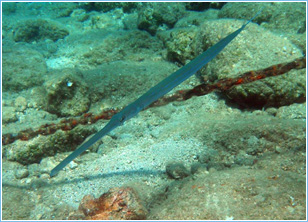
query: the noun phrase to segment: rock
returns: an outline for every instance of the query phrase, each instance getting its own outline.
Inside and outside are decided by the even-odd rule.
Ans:
[[[182,179],[189,176],[190,174],[190,173],[185,167],[182,163],[171,163],[166,166],[166,172],[168,176],[174,179]]]
[[[124,26],[122,22],[120,22],[118,21],[120,20],[115,18],[120,18],[123,16],[123,12],[121,11],[120,10],[119,15],[115,16],[116,15],[107,13],[109,14],[104,13],[98,14],[91,16],[91,28],[94,29],[101,29],[113,31],[115,30],[119,30],[123,29]]]
[[[259,24],[264,23],[263,26],[269,29],[280,32],[298,33],[302,33],[301,30],[305,30],[306,25],[306,11],[305,4],[298,2],[289,2],[277,3],[279,2],[271,3],[270,2],[261,4],[257,3],[242,3],[228,3],[220,10],[219,15],[220,18],[227,18],[248,19],[263,7],[262,13],[253,21]]]
[[[276,116],[277,112],[277,109],[273,107],[269,107],[271,108],[266,109],[266,111],[269,115]]]
[[[90,101],[88,93],[88,86],[84,81],[81,72],[75,69],[66,69],[62,70],[58,70],[53,72],[51,76],[44,84],[47,93],[46,98],[47,102],[46,107],[44,107],[45,110],[51,113],[57,114],[59,116],[75,116],[80,115],[88,111],[90,105]]]
[[[74,169],[78,167],[78,165],[75,161],[71,161],[68,166],[69,166],[70,169]]]
[[[123,19],[123,23],[125,31],[126,30],[136,30],[138,27],[137,21],[138,19],[138,15],[135,13],[131,13],[133,14],[127,14]]]
[[[2,113],[2,122],[5,124],[9,123],[16,122],[18,119],[16,115],[16,109],[13,107],[7,106],[3,106]]]
[[[201,167],[200,172],[205,171],[205,169],[212,170],[210,169],[215,168],[215,170],[222,170],[224,169],[227,162],[226,160],[223,160],[228,153],[223,152],[219,152],[218,150],[210,148],[207,148],[201,153],[197,155],[198,163],[199,161],[202,165],[202,169]]]
[[[306,88],[305,84],[306,78],[306,69],[302,69],[300,70],[293,70],[281,76],[272,78],[268,78],[260,81],[239,86],[233,88],[227,92],[227,96],[233,100],[237,103],[241,105],[258,108],[265,107],[276,107],[287,106],[296,103],[301,103],[305,101],[306,97]]]
[[[122,22],[116,22],[116,20],[109,15],[99,15],[99,17],[95,16],[92,16],[93,19],[98,29],[87,30],[86,34],[78,33],[72,33],[63,41],[61,41],[61,47],[58,47],[56,55],[47,60],[48,67],[55,69],[72,68],[77,67],[83,70],[99,70],[98,65],[106,65],[110,63],[114,71],[116,66],[110,62],[125,62],[121,60],[132,62],[135,61],[139,63],[145,60],[158,62],[159,61],[163,61],[163,53],[165,53],[163,42],[152,36],[146,32],[134,29],[135,30],[118,30],[118,28],[124,28]],[[109,20],[104,21],[103,17],[105,17]],[[96,21],[97,17],[100,21]],[[69,52],[66,48],[70,48]],[[127,25],[126,28],[130,28]]]
[[[283,150],[278,146],[276,146],[275,149],[275,153],[280,154]]]
[[[98,65],[105,64],[110,62],[122,60],[135,61],[139,62],[145,60],[145,59],[154,61],[156,57],[159,58],[159,54],[163,48],[163,44],[154,37],[143,31],[137,30],[131,30],[123,32],[119,31],[118,32],[108,36],[103,41],[94,37],[92,41],[98,43],[88,48],[89,50],[84,49],[80,59],[81,60],[79,65],[86,65],[86,67],[97,68]],[[81,52],[76,52],[78,56]]]
[[[170,30],[162,31],[158,32],[157,35],[164,43],[167,48],[167,53],[168,60],[175,62],[179,62],[183,65],[186,64],[197,56],[198,56],[196,47],[200,45],[195,40],[197,35],[200,30],[198,27],[206,20],[210,20],[217,19],[219,10],[215,10],[211,9],[204,12],[197,12],[189,11],[187,16],[182,18],[176,23],[174,28]]]
[[[244,151],[240,151],[239,154],[236,155],[234,162],[239,165],[251,166],[255,163],[256,159],[257,158],[253,156],[245,153]]]
[[[205,70],[210,78],[212,80],[236,76],[236,72],[240,74],[246,71],[265,68],[274,64],[291,61],[302,56],[301,51],[288,40],[282,37],[278,36],[254,23],[252,23],[247,26],[245,30],[238,35],[214,60],[210,62]],[[195,41],[199,42],[199,47],[195,47],[199,50],[199,53],[209,48],[215,44],[221,39],[234,31],[243,25],[243,21],[228,19],[221,19],[219,20],[205,21],[200,28],[201,30]],[[252,59],[258,57],[258,60]],[[267,59],[271,56],[271,60]]]
[[[45,174],[46,172],[46,174],[50,173],[50,172],[57,164],[56,165],[55,161],[53,157],[49,157],[42,159],[40,163],[40,165],[39,172],[40,170],[41,174]]]
[[[105,155],[112,150],[113,150],[116,145],[116,143],[114,139],[112,139],[112,137],[108,135],[107,135],[103,137],[101,141],[102,141],[102,144],[98,146],[97,153],[101,155]]]
[[[46,180],[50,179],[50,175],[49,174],[50,172],[46,173],[44,173],[40,175],[40,179]]]
[[[306,120],[306,103],[300,104],[299,104],[296,103],[289,106],[285,106],[281,107],[277,110],[276,117],[283,119],[297,119]]]
[[[142,204],[136,192],[131,188],[127,187],[125,188],[113,188],[96,199],[93,196],[89,195],[84,196],[79,206],[79,211],[83,212],[87,220],[142,220],[146,219],[147,210],[145,208]]]
[[[27,107],[27,102],[25,98],[21,96],[20,96],[16,98],[14,102],[14,104],[17,110],[20,111],[24,111]]]
[[[255,24],[251,23],[246,28],[239,36],[235,39],[212,61],[201,71],[211,81],[224,78],[231,78],[252,70],[258,70],[266,68],[273,65],[285,62],[289,62],[302,56],[301,50],[294,45],[287,39],[277,35]],[[278,106],[287,105],[304,100],[306,87],[305,86],[306,72],[304,68],[301,70],[293,70],[283,75],[271,78],[267,78],[262,80],[234,87],[227,92],[227,96],[239,104],[258,108],[266,106]],[[201,50],[207,49],[216,43],[222,38],[239,28],[244,22],[240,21],[226,19],[222,20],[205,21],[202,25],[199,34],[195,40],[200,44],[196,49]]]
[[[155,35],[158,29],[166,30],[172,28],[179,19],[185,16],[186,11],[185,10],[185,5],[181,3],[151,3],[149,2],[145,4],[139,5],[138,10],[138,28],[142,30],[146,30],[148,32],[152,35]]]
[[[4,91],[19,91],[43,84],[43,76],[45,76],[47,72],[47,67],[44,59],[42,54],[37,51],[25,46],[13,44],[7,41],[6,44],[3,44],[3,58],[2,62],[3,68],[2,76],[3,88]]]
[[[3,158],[11,161],[15,161],[20,163],[24,165],[35,163],[39,163],[44,157],[53,156],[57,153],[72,151],[83,142],[86,137],[96,132],[95,128],[91,126],[87,127],[83,126],[78,126],[68,132],[66,132],[59,130],[53,134],[46,136],[38,136],[28,141],[24,141],[18,140],[11,144],[9,144],[3,147]],[[49,173],[52,168],[51,164],[41,165],[39,171],[42,173]],[[35,167],[32,169],[29,168],[30,173],[37,174],[37,168]]]
[[[16,172],[20,170],[25,169],[25,165],[24,167],[22,164],[15,162],[8,161],[4,159],[2,159],[2,180],[3,182],[14,181],[16,178]]]
[[[25,178],[29,176],[29,172],[28,169],[18,169],[20,170],[16,170],[15,173],[15,178],[17,179],[21,179]]]
[[[291,33],[285,34],[286,37],[301,50],[302,50],[303,54],[306,55],[306,31],[303,33]]]
[[[60,24],[56,22],[42,19],[37,19],[35,20],[27,20],[18,24],[16,28],[14,30],[14,39],[17,43],[18,42],[22,41],[32,43],[30,42],[38,41],[42,41],[47,39],[51,39],[52,41],[56,41],[60,39],[62,39],[69,34],[68,30]]]
[[[87,14],[85,10],[81,9],[77,9],[73,10],[73,11],[70,16],[76,20],[77,21],[82,22],[88,19],[89,18],[89,14]]]
[[[189,27],[187,28],[175,28],[169,31],[165,31],[164,33],[159,33],[158,36],[163,39],[164,42],[167,48],[167,53],[168,60],[173,61],[179,62],[183,65],[187,64],[188,62],[196,57],[195,53],[196,42],[192,40],[195,39],[196,35],[197,35],[197,31],[195,28]]]
[[[201,12],[189,11],[187,16],[184,17],[179,20],[178,21],[175,25],[174,27],[177,28],[194,27],[199,26],[206,20],[211,20],[218,19],[218,14],[220,10],[210,9],[207,10],[203,12]],[[196,31],[198,31],[197,29]]]
[[[32,164],[28,165],[28,168],[30,176],[32,176],[39,177],[41,174],[40,169],[41,171],[41,166],[37,163]]]
[[[253,70],[263,69],[275,64],[291,61],[302,56],[302,50],[296,47],[288,38],[276,35],[269,31],[252,23],[246,27],[246,29],[233,41],[212,61],[200,72],[211,81],[224,78],[234,77],[248,71]],[[167,47],[169,60],[185,64],[201,53],[215,44],[222,38],[239,28],[243,23],[242,21],[230,20],[227,19],[211,20],[206,19],[201,22],[194,19],[194,13],[191,17],[179,20],[175,28],[169,31],[159,32],[158,37],[163,40]],[[234,87],[227,92],[227,96],[240,105],[249,106],[256,108],[266,107],[277,107],[305,101],[306,92],[305,81],[306,80],[305,69],[300,70],[293,70],[283,75],[254,82]],[[205,16],[203,12],[199,17]],[[232,30],[226,31],[232,27]],[[252,58],[259,58],[258,60]]]
[[[220,156],[218,151],[214,149],[210,148],[209,148],[205,150],[205,152],[198,154],[197,157],[198,161],[202,164],[212,162],[218,162],[220,160],[219,156]]]

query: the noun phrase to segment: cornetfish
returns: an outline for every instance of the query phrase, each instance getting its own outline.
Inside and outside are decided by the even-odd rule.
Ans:
[[[261,9],[256,15],[238,29],[224,38],[201,54],[184,66],[166,78],[150,89],[144,94],[135,101],[124,108],[118,113],[112,117],[108,123],[104,127],[67,157],[51,171],[50,175],[51,177],[55,175],[69,163],[90,147],[92,145],[104,136],[110,132],[114,129],[121,125],[126,121],[137,115],[140,111],[144,109],[151,104],[190,77],[194,74],[214,58],[247,26],[261,11]]]

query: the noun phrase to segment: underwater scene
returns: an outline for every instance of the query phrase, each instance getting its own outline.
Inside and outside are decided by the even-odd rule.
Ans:
[[[306,2],[222,2],[26,2],[2,2],[2,220],[306,220]]]

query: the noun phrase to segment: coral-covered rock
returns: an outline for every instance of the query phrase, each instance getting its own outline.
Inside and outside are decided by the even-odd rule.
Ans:
[[[44,85],[47,92],[47,103],[45,109],[48,112],[56,114],[60,116],[74,116],[79,115],[86,112],[89,108],[90,104],[90,100],[88,96],[88,86],[84,81],[81,72],[77,70],[73,69],[66,69],[62,70],[58,70],[54,72],[50,79],[46,81]]]
[[[27,42],[39,41],[49,39],[56,41],[63,38],[69,34],[68,30],[60,24],[53,21],[51,21],[40,19],[36,19],[38,20],[26,20],[25,22],[21,23],[15,28],[14,33],[14,39],[17,43],[18,42],[22,41]]]
[[[96,220],[131,220],[146,219],[147,210],[145,208],[141,203],[136,191],[129,187],[124,188],[112,188],[106,193],[102,195],[96,199],[90,195],[86,195],[82,200],[79,207],[79,211],[83,212],[85,216],[85,219]]]
[[[139,29],[148,31],[150,34],[155,35],[158,29],[161,28],[166,29],[173,28],[174,24],[181,18],[185,16],[185,5],[181,3],[145,3],[147,4],[140,5],[138,8],[138,27]]]
[[[168,56],[168,60],[173,61],[179,62],[184,65],[188,63],[191,60],[198,56],[196,47],[200,47],[199,42],[195,41],[196,37],[200,31],[200,27],[199,29],[198,26],[202,25],[204,21],[209,20],[217,19],[219,10],[210,9],[204,12],[192,12],[194,11],[187,12],[187,16],[184,17],[178,20],[173,29],[164,31],[157,32],[157,36],[164,42],[164,44],[167,48]]]
[[[178,28],[166,31],[162,33],[157,34],[164,42],[167,48],[167,52],[168,60],[173,61],[179,62],[183,65],[187,64],[188,62],[196,57],[195,53],[196,51],[195,46],[196,48],[196,42],[192,40],[196,38],[197,33],[197,29],[193,28],[189,27],[191,28]]]

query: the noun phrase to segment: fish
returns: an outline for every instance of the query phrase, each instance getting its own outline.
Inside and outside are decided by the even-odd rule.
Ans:
[[[127,121],[135,116],[141,111],[160,98],[194,74],[213,59],[234,39],[244,30],[246,26],[250,23],[261,13],[262,9],[256,13],[249,21],[245,23],[238,29],[224,38],[201,54],[184,66],[167,77],[156,85],[151,88],[144,94],[136,100],[124,108],[110,119],[110,121],[100,130],[97,133],[84,143],[55,167],[51,170],[50,175],[52,177],[54,176],[68,164],[100,139],[113,130],[118,127],[122,125]]]

